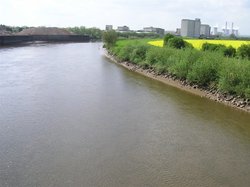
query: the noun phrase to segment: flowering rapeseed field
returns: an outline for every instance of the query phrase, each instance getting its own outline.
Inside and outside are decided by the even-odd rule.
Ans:
[[[203,40],[199,39],[185,39],[185,41],[192,44],[194,48],[199,49],[201,49],[203,44],[206,43],[217,44],[221,44],[226,46],[230,46],[230,45],[235,48],[237,49],[238,48],[243,44],[250,44],[250,41],[231,40],[207,40],[201,39]],[[149,44],[160,47],[163,47],[163,40],[160,40],[156,41],[150,41]]]

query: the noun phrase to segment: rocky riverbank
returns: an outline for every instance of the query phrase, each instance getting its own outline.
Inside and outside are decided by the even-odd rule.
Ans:
[[[106,51],[105,52],[106,57],[110,59],[114,62],[130,70],[151,78],[162,82],[164,83],[175,87],[203,97],[205,97],[217,102],[225,104],[225,105],[233,107],[243,111],[249,112],[250,114],[250,99],[241,98],[240,96],[231,95],[226,93],[222,93],[215,89],[202,88],[197,85],[193,85],[184,80],[180,80],[175,77],[175,76],[168,74],[159,74],[152,69],[144,69],[141,67],[135,64],[128,62],[121,62],[114,56]]]

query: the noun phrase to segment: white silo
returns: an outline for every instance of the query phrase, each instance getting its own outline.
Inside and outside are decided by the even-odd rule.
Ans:
[[[216,26],[214,26],[213,30],[213,34],[216,35],[218,35],[218,27]]]

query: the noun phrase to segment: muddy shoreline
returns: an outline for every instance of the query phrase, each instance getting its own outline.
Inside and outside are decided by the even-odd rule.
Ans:
[[[113,55],[109,53],[105,50],[104,52],[105,56],[117,64],[118,64],[129,70],[143,75],[166,84],[180,89],[199,96],[208,98],[216,102],[218,102],[231,107],[250,113],[250,99],[245,99],[238,96],[226,94],[227,93],[222,93],[217,90],[213,89],[201,88],[199,86],[195,85],[191,85],[186,81],[184,81],[180,80],[173,76],[168,74],[158,74],[152,69],[144,69],[141,67],[137,65],[130,62],[121,62]]]

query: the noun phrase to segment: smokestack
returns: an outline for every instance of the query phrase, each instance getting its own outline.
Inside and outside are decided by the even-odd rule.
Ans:
[[[234,34],[234,23],[232,22],[231,30],[231,34]]]

